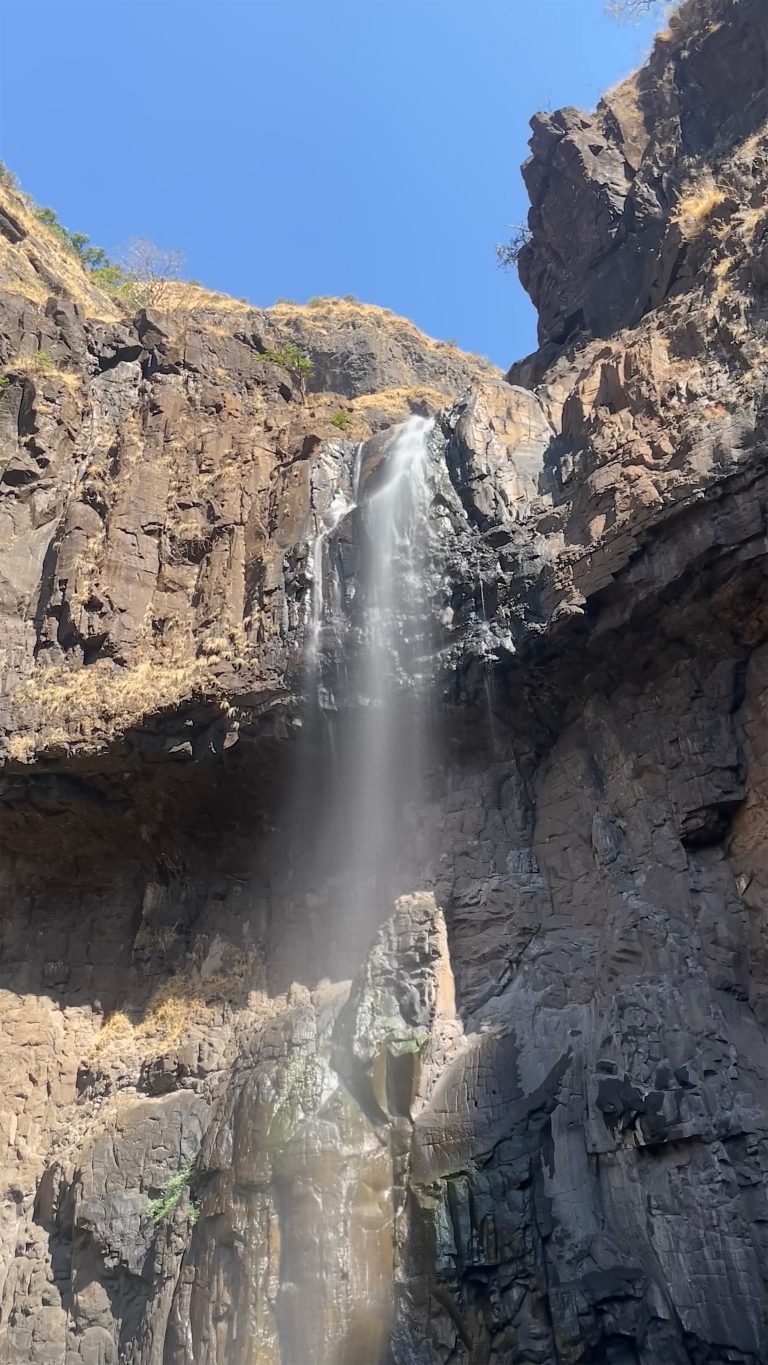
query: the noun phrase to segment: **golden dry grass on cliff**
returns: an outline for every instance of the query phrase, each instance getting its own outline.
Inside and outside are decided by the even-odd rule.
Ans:
[[[224,947],[220,969],[206,979],[196,972],[171,977],[156,989],[140,1017],[132,1017],[126,1010],[116,1010],[108,1015],[90,1047],[91,1058],[105,1058],[117,1053],[131,1053],[143,1061],[153,1060],[183,1043],[193,1029],[200,1030],[215,1026],[223,1009],[237,1010],[258,1008],[264,971],[263,956],[255,951],[245,951],[229,944]]]
[[[502,373],[487,357],[462,350],[455,343],[430,337],[409,320],[382,306],[351,299],[324,296],[313,299],[304,304],[282,299],[266,310],[258,309],[247,301],[207,289],[196,282],[180,281],[167,281],[165,287],[163,306],[175,310],[211,310],[244,314],[250,311],[264,311],[273,316],[276,322],[300,319],[308,321],[314,330],[323,331],[329,326],[366,317],[387,329],[408,337],[422,345],[457,357],[472,360],[481,370],[497,376]]]
[[[278,302],[269,310],[277,320],[300,317],[304,318],[321,327],[358,319],[362,316],[374,320],[384,328],[405,335],[423,345],[462,358],[469,358],[480,368],[495,375],[502,373],[490,360],[478,354],[463,351],[452,342],[435,339],[423,332],[412,321],[397,314],[390,309],[356,300],[323,296],[303,304],[284,301]]]
[[[36,753],[37,743],[35,737],[30,734],[14,734],[8,741],[7,749],[9,757],[14,761],[24,763],[30,762]]]
[[[370,413],[381,413],[405,418],[417,408],[423,406],[432,412],[437,412],[444,408],[451,406],[454,400],[449,394],[428,386],[413,386],[409,387],[395,387],[359,396],[348,401],[354,412],[364,417]]]
[[[35,207],[25,194],[4,184],[0,184],[0,203],[26,234],[20,242],[13,244],[0,234],[0,284],[3,290],[25,297],[37,303],[44,303],[51,293],[53,281],[62,286],[71,297],[80,304],[86,316],[103,321],[119,320],[120,311],[108,295],[98,288],[75,254],[50,227],[40,221],[35,212]]]
[[[175,280],[166,280],[163,285],[162,308],[173,310],[182,310],[213,309],[226,312],[243,313],[253,310],[253,306],[248,301],[209,289],[195,281]]]
[[[84,383],[84,376],[76,371],[60,369],[53,364],[48,352],[41,350],[30,355],[17,356],[7,363],[2,373],[6,378],[11,375],[27,375],[41,383],[45,378],[67,387],[73,393],[78,391]]]
[[[714,181],[711,177],[706,176],[683,192],[677,202],[674,218],[688,238],[694,238],[700,234],[714,210],[726,200],[726,194]]]
[[[724,257],[715,263],[712,269],[712,276],[715,280],[714,291],[715,298],[719,299],[723,297],[728,291],[729,286],[728,277],[735,263],[733,259],[728,257]]]
[[[130,668],[119,669],[105,662],[78,669],[42,669],[20,689],[15,698],[20,731],[11,742],[12,757],[26,761],[36,750],[40,752],[70,741],[80,748],[97,747],[107,736],[121,732],[140,721],[147,715],[175,705],[190,695],[205,681],[209,690],[212,684],[206,660],[191,658],[184,662],[166,664],[150,658]],[[38,730],[33,749],[29,749],[30,731]],[[39,731],[35,722],[39,716]]]

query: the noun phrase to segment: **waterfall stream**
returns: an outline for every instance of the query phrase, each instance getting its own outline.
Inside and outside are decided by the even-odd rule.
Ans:
[[[297,729],[290,799],[289,856],[279,861],[282,880],[274,898],[284,934],[286,922],[297,925],[291,940],[290,976],[275,985],[290,992],[296,978],[319,990],[354,977],[401,895],[416,891],[422,823],[419,814],[430,748],[433,652],[434,547],[431,514],[438,465],[431,444],[434,422],[414,416],[389,438],[374,438],[356,451],[335,445],[314,466],[315,527],[309,558],[311,581],[305,639],[305,702]],[[282,1094],[297,1091],[298,1137],[281,1138],[275,1159],[292,1172],[281,1188],[280,1284],[276,1302],[283,1365],[371,1365],[382,1358],[393,1315],[392,1276],[396,1190],[393,1157],[355,1091],[335,1079],[336,1042],[302,1037],[275,1081],[277,1123],[288,1123]],[[318,1086],[317,1097],[306,1100],[304,1080]],[[330,1028],[328,1006],[314,1018]]]
[[[410,418],[386,445],[374,469],[363,470],[358,452],[352,479],[353,505],[338,496],[332,501],[314,543],[312,609],[308,633],[308,661],[313,672],[315,696],[320,709],[334,698],[335,685],[326,686],[325,671],[343,668],[343,698],[337,725],[328,719],[324,726],[327,777],[320,842],[321,874],[339,882],[338,922],[355,923],[367,937],[398,889],[393,883],[406,835],[407,810],[416,798],[428,741],[428,690],[420,685],[431,658],[429,597],[425,573],[430,535],[429,446],[435,422],[418,416]],[[354,591],[338,582],[341,555],[335,537],[347,534],[357,542]],[[341,649],[324,649],[325,639],[342,644]]]

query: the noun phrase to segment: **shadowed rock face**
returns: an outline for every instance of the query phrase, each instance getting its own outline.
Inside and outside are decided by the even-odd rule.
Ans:
[[[768,703],[765,385],[768,157],[760,81],[762,11],[751,0],[703,0],[684,6],[644,69],[587,116],[569,110],[536,119],[528,168],[533,235],[521,272],[540,308],[542,348],[502,382],[479,366],[352,304],[260,312],[196,293],[192,305],[124,318],[11,194],[0,217],[0,347],[8,382],[0,388],[0,609],[2,613],[0,1014],[6,1082],[0,1107],[0,1362],[73,1365],[765,1365]],[[422,555],[432,665],[402,684],[400,736],[418,713],[425,758],[414,779],[407,743],[388,760],[410,772],[388,855],[361,885],[359,856],[340,857],[355,792],[338,794],[344,758],[367,719],[354,682],[365,608],[365,518],[355,504],[383,478],[392,429],[411,410],[433,413]],[[315,392],[262,354],[291,340],[316,358]],[[563,204],[581,208],[565,249]],[[323,628],[311,630],[322,563]]]

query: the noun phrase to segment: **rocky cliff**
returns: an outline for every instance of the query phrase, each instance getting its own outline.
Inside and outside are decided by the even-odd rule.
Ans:
[[[70,1365],[765,1365],[766,1347],[766,1030],[768,1026],[768,666],[766,554],[768,275],[766,25],[760,0],[688,0],[641,70],[587,115],[571,109],[536,118],[525,176],[533,205],[520,273],[540,312],[540,348],[506,379],[387,313],[349,300],[258,310],[187,285],[132,315],[101,292],[20,195],[3,189],[0,207],[0,608],[2,612],[0,1022],[3,1038],[0,1361]],[[394,426],[412,412],[430,413],[428,666],[402,690],[404,712],[427,692],[430,747],[417,783],[403,783],[401,826],[376,886],[363,888],[328,821],[347,753],[367,716],[349,680],[365,602],[364,529],[356,504],[374,489]],[[315,364],[311,381],[284,364],[298,346]]]

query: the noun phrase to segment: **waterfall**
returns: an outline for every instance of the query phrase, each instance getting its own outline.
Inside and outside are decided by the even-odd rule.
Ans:
[[[326,525],[315,541],[313,594],[309,649],[316,671],[317,697],[325,697],[322,675],[325,660],[319,647],[325,614],[329,622],[335,605],[347,614],[337,632],[343,637],[344,695],[338,711],[334,751],[329,757],[319,853],[325,875],[339,882],[338,922],[357,925],[364,943],[399,889],[412,890],[411,884],[396,885],[397,867],[407,849],[407,813],[416,798],[428,741],[428,689],[421,686],[431,661],[430,606],[426,580],[429,540],[429,447],[434,421],[412,416],[385,446],[374,470],[361,469],[358,457],[354,479],[358,505],[326,514]],[[333,587],[331,546],[348,517],[353,519],[358,552],[354,594]]]
[[[350,503],[341,494],[337,494],[332,501],[315,536],[311,557],[312,589],[311,619],[308,650],[311,667],[317,671],[319,660],[321,635],[324,621],[325,599],[324,587],[326,579],[324,559],[327,542],[341,519],[352,510],[354,503]]]
[[[385,453],[381,485],[372,488],[363,505],[366,559],[363,568],[364,633],[367,642],[363,650],[361,678],[364,699],[381,707],[392,694],[393,666],[403,681],[415,680],[419,645],[423,643],[422,630],[426,606],[423,568],[427,540],[429,492],[427,483],[428,443],[435,422],[414,416],[400,430]]]
[[[391,918],[399,895],[421,890],[420,812],[429,756],[435,606],[433,495],[442,473],[431,451],[432,422],[416,416],[387,438],[372,438],[347,469],[344,450],[333,453],[344,480],[341,494],[318,460],[315,537],[310,561],[313,577],[306,637],[307,693],[297,737],[291,801],[292,855],[282,866],[283,892],[275,898],[283,921],[298,907],[291,962],[301,959],[308,985],[355,976],[382,923]],[[297,1106],[306,1131],[301,1148],[291,1147],[294,1176],[283,1191],[279,1291],[276,1301],[284,1365],[366,1365],[382,1359],[394,1312],[392,1289],[400,1155],[385,1150],[353,1088],[333,1090],[333,1048],[327,1037],[314,1053],[299,1046],[279,1074],[289,1093],[298,1066],[307,1064],[307,1077],[330,1079],[328,1109],[318,1100],[310,1118]],[[387,1001],[375,997],[383,1019],[389,1018]]]
[[[402,849],[404,810],[414,798],[424,761],[426,696],[418,686],[428,651],[426,623],[428,608],[425,574],[428,528],[428,444],[434,422],[413,416],[395,436],[369,486],[362,508],[363,541],[357,604],[360,644],[353,681],[359,706],[349,778],[351,793],[350,850],[358,894],[369,884],[373,895],[385,885]]]

